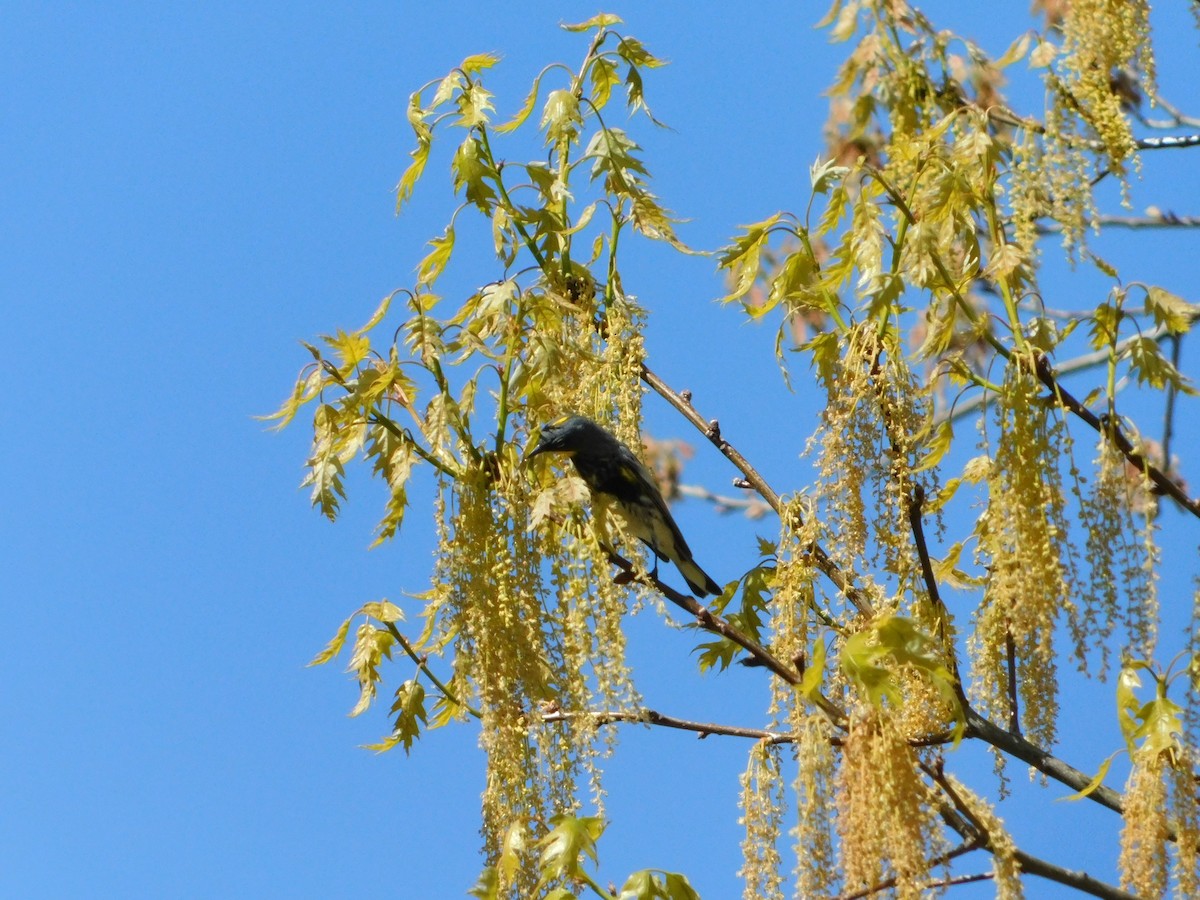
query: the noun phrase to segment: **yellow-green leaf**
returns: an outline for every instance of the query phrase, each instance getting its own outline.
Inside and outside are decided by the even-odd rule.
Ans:
[[[350,616],[342,623],[333,637],[322,651],[307,664],[311,666],[321,665],[328,662],[339,654],[343,648],[348,635],[348,631],[354,616]]]
[[[1146,303],[1157,324],[1165,327],[1171,334],[1182,334],[1187,332],[1200,314],[1200,306],[1189,303],[1182,298],[1160,287],[1152,286],[1147,289]]]
[[[1115,752],[1102,762],[1096,774],[1085,787],[1075,793],[1058,799],[1062,800],[1073,801],[1085,798],[1093,792],[1102,784],[1117,753]]]
[[[583,22],[578,23],[562,24],[561,27],[565,30],[571,32],[580,32],[595,28],[602,28],[623,23],[623,20],[614,14],[605,13],[601,13]]]

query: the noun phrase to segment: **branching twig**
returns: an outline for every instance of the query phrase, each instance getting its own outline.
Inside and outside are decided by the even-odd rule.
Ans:
[[[1136,896],[1112,885],[1094,878],[1083,872],[1069,870],[1015,848],[1014,857],[1022,873],[1039,876],[1107,900],[1139,900]],[[939,767],[922,763],[921,768],[942,791],[945,798],[939,811],[945,823],[967,841],[977,840],[980,846],[990,849],[990,838],[985,827],[942,773]]]
[[[478,719],[482,719],[482,713],[477,709],[459,700],[457,696],[436,676],[428,666],[426,658],[415,651],[415,649],[393,622],[384,622],[385,626],[406,653],[431,682],[448,700]]]
[[[927,868],[932,869],[979,848],[978,841],[968,840],[963,843],[942,854],[929,860]],[[839,895],[838,900],[861,900],[871,895],[888,889],[895,886],[897,880],[894,876],[885,879],[870,887]],[[966,883],[990,878],[989,873],[980,875],[962,876],[957,879],[942,880],[927,886],[933,888],[954,883]]]
[[[1200,216],[1181,216],[1169,211],[1156,211],[1143,216],[1127,216],[1107,214],[1097,216],[1084,222],[1085,229],[1095,226],[1141,229],[1156,228],[1181,228],[1200,227]],[[1037,234],[1042,235],[1060,233],[1063,227],[1058,223],[1037,224]]]
[[[799,685],[802,679],[801,674],[786,665],[767,649],[691,596],[677,591],[658,579],[654,574],[641,571],[630,561],[610,548],[606,548],[610,561],[622,569],[630,579],[641,581],[654,587],[670,602],[692,614],[701,628],[726,638],[746,650],[758,666],[766,668],[791,685]],[[845,722],[846,713],[820,694],[816,694],[812,701],[835,723]]]
[[[746,517],[753,520],[761,518],[772,509],[765,501],[754,496],[740,497],[733,497],[717,494],[700,485],[677,484],[674,491],[683,496],[695,498],[711,503],[718,513],[724,513],[736,510],[742,511]]]
[[[717,420],[705,421],[690,402],[690,397],[677,393],[647,367],[642,365],[642,379],[681,413],[725,455],[742,473],[746,481],[776,513],[782,514],[783,504],[780,497],[736,448],[722,437]],[[812,555],[815,565],[864,616],[871,617],[874,613],[870,599],[861,591],[854,587],[849,576],[834,562],[818,544],[814,543],[805,549]]]
[[[776,744],[793,743],[797,739],[793,734],[746,727],[693,721],[665,715],[649,709],[632,711],[586,711],[580,712],[555,710],[543,713],[540,718],[545,722],[561,722],[576,718],[585,717],[598,724],[628,723],[652,725],[694,732],[702,739],[711,735],[718,735],[763,740]]]
[[[1053,369],[1045,356],[1039,354],[1036,359],[1036,373],[1039,379],[1064,406],[1100,434],[1110,436],[1114,445],[1137,470],[1145,473],[1159,491],[1169,496],[1187,511],[1200,518],[1200,502],[1188,496],[1180,484],[1171,478],[1160,468],[1152,463],[1141,453],[1137,451],[1118,423],[1114,421],[1103,421],[1060,384]]]
[[[967,721],[966,736],[980,739],[1005,753],[1026,763],[1045,775],[1077,791],[1081,791],[1091,783],[1091,777],[1054,756],[1021,736],[1001,728],[968,706],[965,711]],[[1122,798],[1119,793],[1102,785],[1087,794],[1087,798],[1119,813],[1123,812]]]

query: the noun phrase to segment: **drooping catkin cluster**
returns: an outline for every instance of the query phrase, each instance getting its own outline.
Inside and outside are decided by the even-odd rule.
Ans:
[[[832,729],[826,717],[820,714],[805,714],[798,709],[792,720],[793,731],[798,735],[797,750],[798,769],[793,785],[797,803],[797,824],[794,830],[796,857],[795,884],[797,897],[803,900],[824,900],[835,895],[841,882],[834,841],[835,781],[836,758],[831,741]]]
[[[902,578],[914,575],[917,557],[913,547],[908,511],[912,490],[919,483],[930,495],[935,491],[931,473],[919,471],[920,436],[926,432],[926,397],[891,335],[881,335],[877,322],[867,322],[850,328],[840,341],[839,352],[817,371],[828,396],[818,436],[820,477],[819,496],[824,504],[823,524],[832,532],[831,553],[842,568],[883,570]]]
[[[1152,96],[1154,92],[1155,65],[1150,45],[1149,4],[1146,0],[1071,0],[1062,23],[1063,49],[1060,64],[1069,98],[1061,97],[1060,102],[1071,106],[1096,134],[1104,146],[1110,170],[1119,175],[1125,174],[1126,163],[1136,154],[1136,145],[1129,120],[1123,108],[1127,96],[1119,87],[1123,79],[1138,76],[1141,89]]]
[[[1085,528],[1088,568],[1075,651],[1082,664],[1087,653],[1099,652],[1103,674],[1109,661],[1109,640],[1117,624],[1125,624],[1124,652],[1138,659],[1150,659],[1155,649],[1158,620],[1158,603],[1156,565],[1159,555],[1155,534],[1156,498],[1148,491],[1144,476],[1132,468],[1108,436],[1100,436],[1091,491],[1079,497],[1081,522]]]
[[[744,881],[743,900],[783,900],[782,885],[782,862],[778,846],[782,830],[785,784],[782,776],[778,744],[760,740],[751,751],[747,768],[741,777],[740,822],[746,829],[742,844],[743,864],[739,873]]]
[[[985,848],[991,853],[993,861],[992,875],[996,890],[996,900],[1023,900],[1024,895],[1015,843],[991,804],[976,794],[951,775],[947,775],[946,779],[958,800],[968,808],[972,822],[982,830]]]
[[[1030,739],[1049,747],[1054,741],[1057,712],[1057,686],[1054,632],[1061,611],[1074,615],[1075,581],[1069,551],[1064,494],[1059,472],[1063,425],[1054,408],[1042,401],[1039,383],[1021,357],[1014,357],[995,408],[996,443],[988,470],[988,506],[975,527],[979,538],[978,560],[990,572],[984,598],[975,615],[975,629],[968,644],[973,661],[970,694],[981,712],[1007,722],[1011,714],[1011,695],[1019,695],[1021,720]]]
[[[1134,754],[1133,767],[1126,784],[1119,864],[1121,887],[1139,896],[1152,897],[1165,896],[1170,876],[1174,876],[1176,898],[1194,898],[1200,885],[1198,850],[1200,846],[1200,807],[1196,799],[1195,773],[1184,752],[1152,752],[1143,747]]]
[[[931,792],[920,776],[914,752],[885,709],[871,707],[860,711],[852,722],[842,750],[842,760],[837,779],[838,832],[840,837],[841,866],[845,890],[861,890],[878,884],[886,878],[895,878],[895,896],[901,900],[915,900],[928,895],[930,859],[942,852],[944,841],[932,804]]]
[[[454,485],[453,510],[439,553],[439,568],[446,579],[448,608],[442,611],[448,633],[455,635],[455,681],[472,685],[482,714],[480,742],[487,756],[486,786],[483,795],[483,835],[489,860],[498,854],[503,833],[516,821],[540,831],[560,803],[574,795],[574,756],[561,757],[550,781],[541,780],[542,768],[530,738],[535,701],[549,693],[548,670],[543,649],[543,596],[536,570],[527,565],[534,545],[524,533],[519,484],[497,489],[492,471],[481,467],[463,473]],[[521,869],[516,878],[532,876]],[[520,883],[519,890],[533,887]]]

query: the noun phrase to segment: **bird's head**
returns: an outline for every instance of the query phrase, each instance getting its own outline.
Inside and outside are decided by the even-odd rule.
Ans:
[[[542,453],[561,453],[570,456],[596,440],[597,436],[603,436],[604,432],[600,427],[590,420],[581,416],[569,415],[542,426],[539,441],[525,456],[526,461]]]

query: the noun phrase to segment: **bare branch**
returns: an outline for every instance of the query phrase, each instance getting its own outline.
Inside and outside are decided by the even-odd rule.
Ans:
[[[1036,362],[1036,372],[1040,381],[1055,394],[1056,398],[1072,412],[1099,433],[1108,435],[1116,447],[1136,469],[1143,472],[1154,484],[1158,491],[1171,497],[1184,509],[1200,519],[1200,502],[1188,496],[1180,484],[1170,477],[1161,469],[1153,464],[1141,453],[1137,451],[1118,423],[1110,420],[1103,421],[1062,386],[1045,355],[1038,355]]]
[[[1084,223],[1087,228],[1095,226],[1141,229],[1160,228],[1181,228],[1200,227],[1200,216],[1181,216],[1169,211],[1161,211],[1153,209],[1143,216],[1100,215]],[[1037,225],[1037,232],[1041,235],[1060,233],[1063,227],[1058,223],[1047,223]]]
[[[690,402],[690,397],[677,393],[643,364],[642,371],[643,380],[680,412],[726,456],[742,473],[748,483],[776,513],[782,514],[783,504],[780,497],[736,448],[722,437],[717,420],[705,421]],[[869,617],[875,613],[867,595],[853,586],[850,576],[839,567],[818,544],[814,543],[805,549],[811,554],[816,566],[862,614]]]
[[[1046,775],[1078,792],[1088,786],[1092,780],[1090,776],[1059,759],[1021,736],[1002,729],[968,706],[965,711],[967,721],[966,736],[980,739],[1007,754],[1021,760]],[[1102,785],[1087,794],[1087,798],[1119,813],[1123,812],[1122,795]]]
[[[795,742],[796,737],[790,733],[714,723],[692,721],[662,714],[650,709],[631,711],[606,710],[602,711],[577,711],[554,710],[542,713],[541,717],[543,722],[560,722],[583,717],[599,724],[631,723],[652,725],[694,732],[702,739],[712,735],[718,735],[762,740],[778,744]]]
[[[771,507],[763,500],[754,496],[732,497],[715,493],[700,485],[678,484],[674,491],[681,495],[698,499],[711,503],[717,513],[724,513],[736,510],[742,511],[747,518],[754,520],[761,518],[771,511]]]

